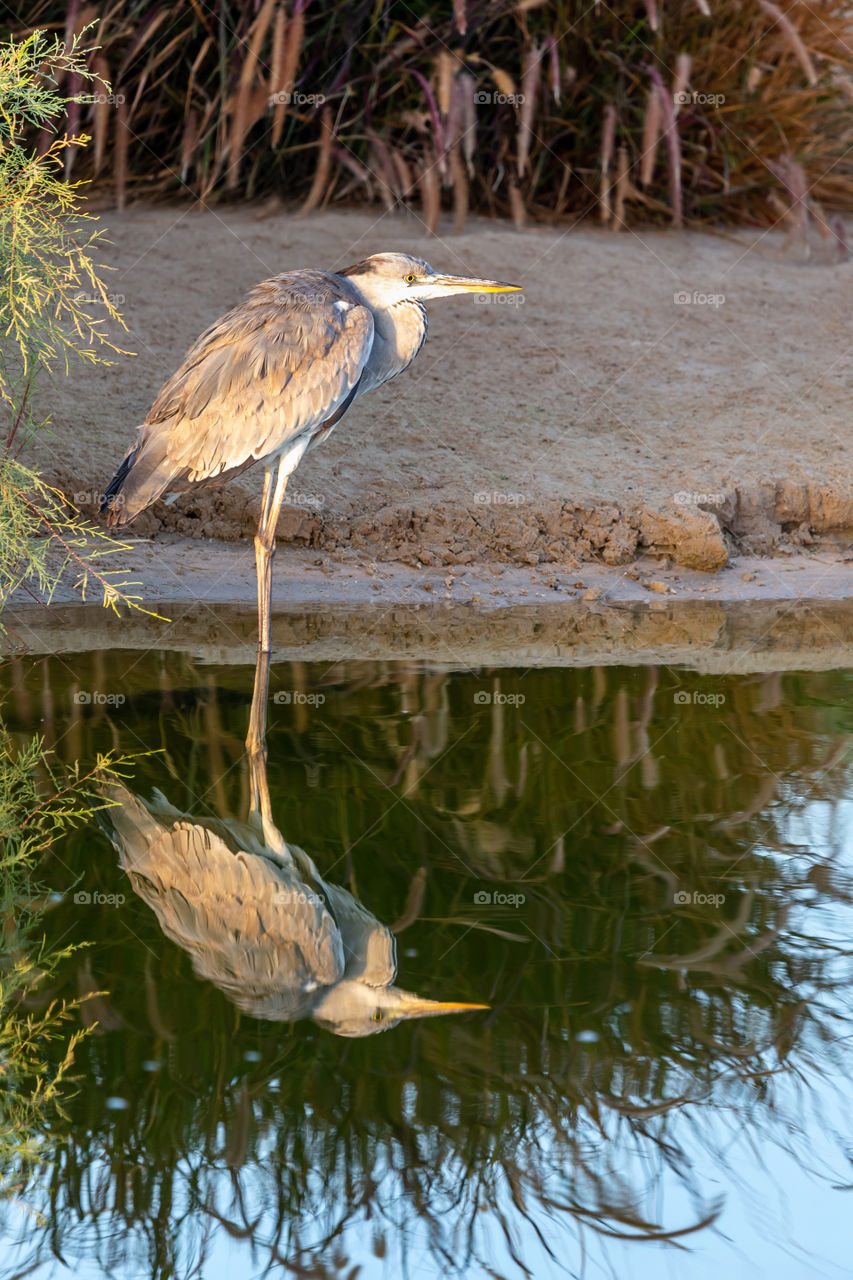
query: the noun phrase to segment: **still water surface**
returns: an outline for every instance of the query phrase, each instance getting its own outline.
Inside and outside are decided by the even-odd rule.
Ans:
[[[0,1209],[0,1275],[231,1279],[236,1276],[457,1277],[840,1277],[852,1275],[849,1222],[853,1150],[851,939],[853,920],[853,672],[706,677],[662,667],[438,673],[412,663],[274,664],[269,698],[268,773],[273,815],[284,838],[306,850],[327,882],[347,891],[396,936],[399,986],[428,998],[489,1004],[490,1010],[402,1022],[379,1034],[343,1038],[308,1016],[285,1022],[251,1016],[225,989],[198,976],[198,955],[165,935],[156,911],[134,889],[101,823],[71,833],[51,856],[44,875],[56,895],[43,923],[50,944],[82,943],[47,996],[87,996],[77,1018],[94,1029],[77,1050],[78,1087],[63,1122],[43,1133],[44,1167]],[[199,665],[186,655],[121,652],[16,660],[3,670],[6,724],[22,742],[39,731],[61,760],[91,763],[100,749],[139,754],[124,784],[146,802],[156,789],[193,820],[246,818],[251,779],[243,748],[253,670]]]

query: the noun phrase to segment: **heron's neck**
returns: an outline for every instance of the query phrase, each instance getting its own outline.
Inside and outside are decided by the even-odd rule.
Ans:
[[[416,299],[405,299],[388,308],[374,309],[375,338],[369,366],[373,386],[378,386],[404,370],[417,355],[426,338],[428,326],[426,310]]]

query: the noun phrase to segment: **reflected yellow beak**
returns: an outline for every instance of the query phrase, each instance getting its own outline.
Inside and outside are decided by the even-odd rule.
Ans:
[[[394,1016],[404,1018],[411,1018],[442,1015],[489,1009],[490,1005],[478,1003],[440,1002],[424,999],[417,996],[406,996],[394,1011]]]
[[[521,291],[522,286],[504,282],[468,277],[448,275],[437,275],[429,278],[428,283],[434,285],[451,289],[455,292],[491,293]]]

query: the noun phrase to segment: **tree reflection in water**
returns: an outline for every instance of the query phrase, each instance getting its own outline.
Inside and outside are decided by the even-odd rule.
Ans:
[[[269,779],[273,811],[285,837],[307,848],[320,870],[397,928],[408,984],[494,1005],[481,1020],[431,1020],[364,1041],[342,1042],[305,1022],[284,1026],[249,1019],[212,986],[195,978],[187,955],[165,939],[143,902],[83,914],[66,900],[48,918],[57,935],[69,929],[95,941],[86,981],[110,992],[98,1006],[112,1026],[83,1045],[84,1086],[71,1104],[73,1128],[27,1196],[46,1224],[18,1231],[20,1268],[54,1256],[95,1260],[105,1274],[197,1276],[227,1248],[254,1272],[286,1264],[295,1274],[398,1273],[405,1260],[438,1275],[577,1273],[588,1250],[625,1275],[622,1239],[708,1245],[708,1227],[746,1190],[765,1205],[769,1235],[776,1207],[753,1185],[762,1162],[781,1169],[789,1156],[826,1187],[850,1181],[843,1114],[850,1067],[849,877],[844,863],[850,678],[843,673],[714,679],[643,669],[442,674],[363,663],[330,670],[277,666],[272,687],[325,697],[271,704]],[[163,745],[164,756],[142,759],[133,789],[146,796],[156,784],[192,815],[244,815],[251,781],[242,760],[246,671],[200,669],[176,656],[138,662],[122,717],[74,709],[61,668],[44,664],[48,734],[84,758],[103,743]],[[119,892],[127,884],[105,839],[91,831],[70,836],[61,855],[92,891]],[[80,658],[79,680],[99,661],[103,686],[128,658]],[[21,666],[18,679],[38,715],[37,674]],[[524,693],[523,705],[494,697]]]

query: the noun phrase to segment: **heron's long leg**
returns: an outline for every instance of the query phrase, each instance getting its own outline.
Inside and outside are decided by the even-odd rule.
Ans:
[[[269,683],[270,651],[259,650],[257,657],[254,687],[246,745],[251,777],[252,809],[269,814],[269,803],[265,783],[265,769],[267,757],[266,738],[266,717]],[[266,792],[267,801],[265,806],[260,802]],[[263,775],[263,784],[260,780]]]
[[[275,526],[277,522],[278,511],[270,529],[274,491],[277,486],[273,480],[273,468],[268,468],[265,473],[263,494],[257,534],[254,541],[257,579],[259,653],[270,652],[270,618],[271,568],[275,545]]]
[[[253,811],[259,811],[264,819],[271,819],[268,789],[266,785],[266,715],[268,695],[270,659],[270,606],[272,561],[275,553],[275,532],[288,472],[283,473],[279,462],[278,475],[273,480],[273,467],[266,469],[258,530],[254,543],[255,549],[258,603],[258,630],[259,638],[254,687],[246,745],[250,767]]]
[[[251,813],[258,814],[269,857],[276,853],[283,865],[292,866],[292,855],[272,816],[267,770],[266,723],[266,708],[268,699],[270,658],[269,651],[259,651],[256,664],[255,681],[246,747],[250,770],[251,790]]]
[[[280,457],[274,479],[272,466],[266,469],[258,530],[255,540],[258,602],[259,640],[254,689],[246,745],[252,780],[252,808],[260,813],[263,819],[273,826],[266,777],[266,712],[268,697],[271,639],[271,573],[276,544],[275,537],[277,524],[288,478],[298,464],[310,441],[307,436]]]
[[[307,434],[299,440],[286,452],[280,455],[277,471],[273,482],[271,467],[266,470],[260,518],[255,543],[259,620],[259,652],[269,652],[271,645],[271,619],[270,615],[272,564],[276,547],[275,534],[281,507],[288,479],[297,466],[310,442],[310,438]]]
[[[248,723],[248,732],[246,736],[246,751],[252,772],[252,810],[257,808],[256,802],[259,791],[255,783],[254,761],[266,762],[266,701],[269,697],[269,650],[260,649],[255,666],[255,690],[252,696],[252,705]]]

